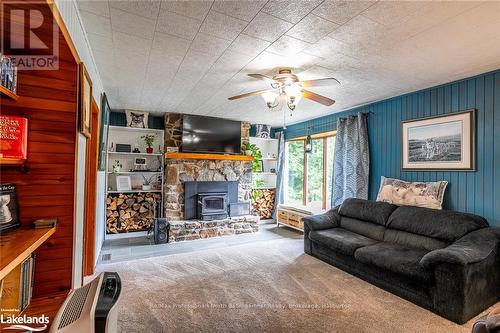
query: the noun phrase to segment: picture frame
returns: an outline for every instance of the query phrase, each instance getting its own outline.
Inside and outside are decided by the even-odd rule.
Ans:
[[[430,171],[434,170],[471,171],[475,170],[475,109],[469,109],[469,110],[443,115],[404,121],[401,124],[402,170],[426,170]]]
[[[79,63],[79,130],[85,137],[90,138],[91,134],[91,114],[92,92],[92,82],[89,74],[83,62]]]
[[[263,160],[259,160],[259,171],[257,172],[264,172],[264,165]]]
[[[131,181],[131,177],[129,176],[116,176],[116,181],[117,191],[130,191],[132,190]]]
[[[0,184],[0,233],[20,226],[19,213],[19,209],[17,197],[16,184]]]

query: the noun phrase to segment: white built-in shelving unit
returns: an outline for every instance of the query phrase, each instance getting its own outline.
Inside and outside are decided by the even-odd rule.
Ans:
[[[163,193],[164,161],[163,151],[164,143],[164,129],[150,129],[136,128],[117,126],[109,126],[106,177],[106,199],[108,194],[133,193],[161,193],[160,209],[159,209],[161,215],[163,211]],[[116,176],[129,176],[131,180],[131,190],[125,191],[117,191]],[[153,144],[153,153],[146,153],[147,146],[141,136],[154,133],[157,136]],[[130,144],[132,152],[136,147],[141,153],[127,152],[115,152],[116,144]],[[135,158],[146,159],[146,170],[139,171],[135,170]],[[152,178],[151,190],[142,190],[143,181],[143,177]],[[123,165],[119,172],[113,172],[113,166],[117,160]]]
[[[276,186],[276,172],[277,168],[278,146],[278,140],[271,138],[266,138],[250,137],[250,143],[254,144],[261,150],[262,156],[263,172],[253,172],[253,189],[274,189]],[[263,183],[256,187],[256,182],[259,180]],[[274,169],[274,171],[270,170]]]

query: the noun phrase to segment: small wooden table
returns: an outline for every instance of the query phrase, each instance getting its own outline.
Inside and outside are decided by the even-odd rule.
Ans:
[[[306,216],[313,215],[312,213],[304,210],[297,209],[292,207],[284,206],[279,206],[277,210],[277,224],[278,228],[281,225],[297,230],[302,231],[303,233],[304,228],[302,218]]]

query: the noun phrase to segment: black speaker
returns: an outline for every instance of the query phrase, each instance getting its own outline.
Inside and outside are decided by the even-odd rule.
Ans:
[[[159,244],[168,243],[169,235],[169,223],[167,218],[156,218],[154,224],[154,242],[155,244]]]

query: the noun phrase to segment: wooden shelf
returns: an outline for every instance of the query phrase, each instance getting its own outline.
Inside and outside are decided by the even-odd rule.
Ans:
[[[216,160],[229,160],[248,161],[252,161],[254,157],[245,155],[227,155],[221,154],[199,153],[191,153],[173,152],[169,152],[165,154],[165,159],[193,159]]]
[[[112,190],[106,192],[109,194],[115,194],[132,193],[160,193],[163,191],[159,189],[155,189],[153,190],[134,190],[124,191],[120,191]]]
[[[141,153],[123,152],[114,152],[110,151],[107,153],[117,155],[123,155],[140,156],[161,156],[164,154],[160,153],[149,153],[151,154],[145,153]]]
[[[0,94],[2,94],[16,101],[18,100],[19,96],[16,94],[12,92],[12,91],[1,85],[0,86]]]
[[[56,231],[56,227],[50,228],[35,229],[29,228],[21,228],[3,233],[0,236],[0,280],[4,279],[15,267],[19,265],[33,252]]]

